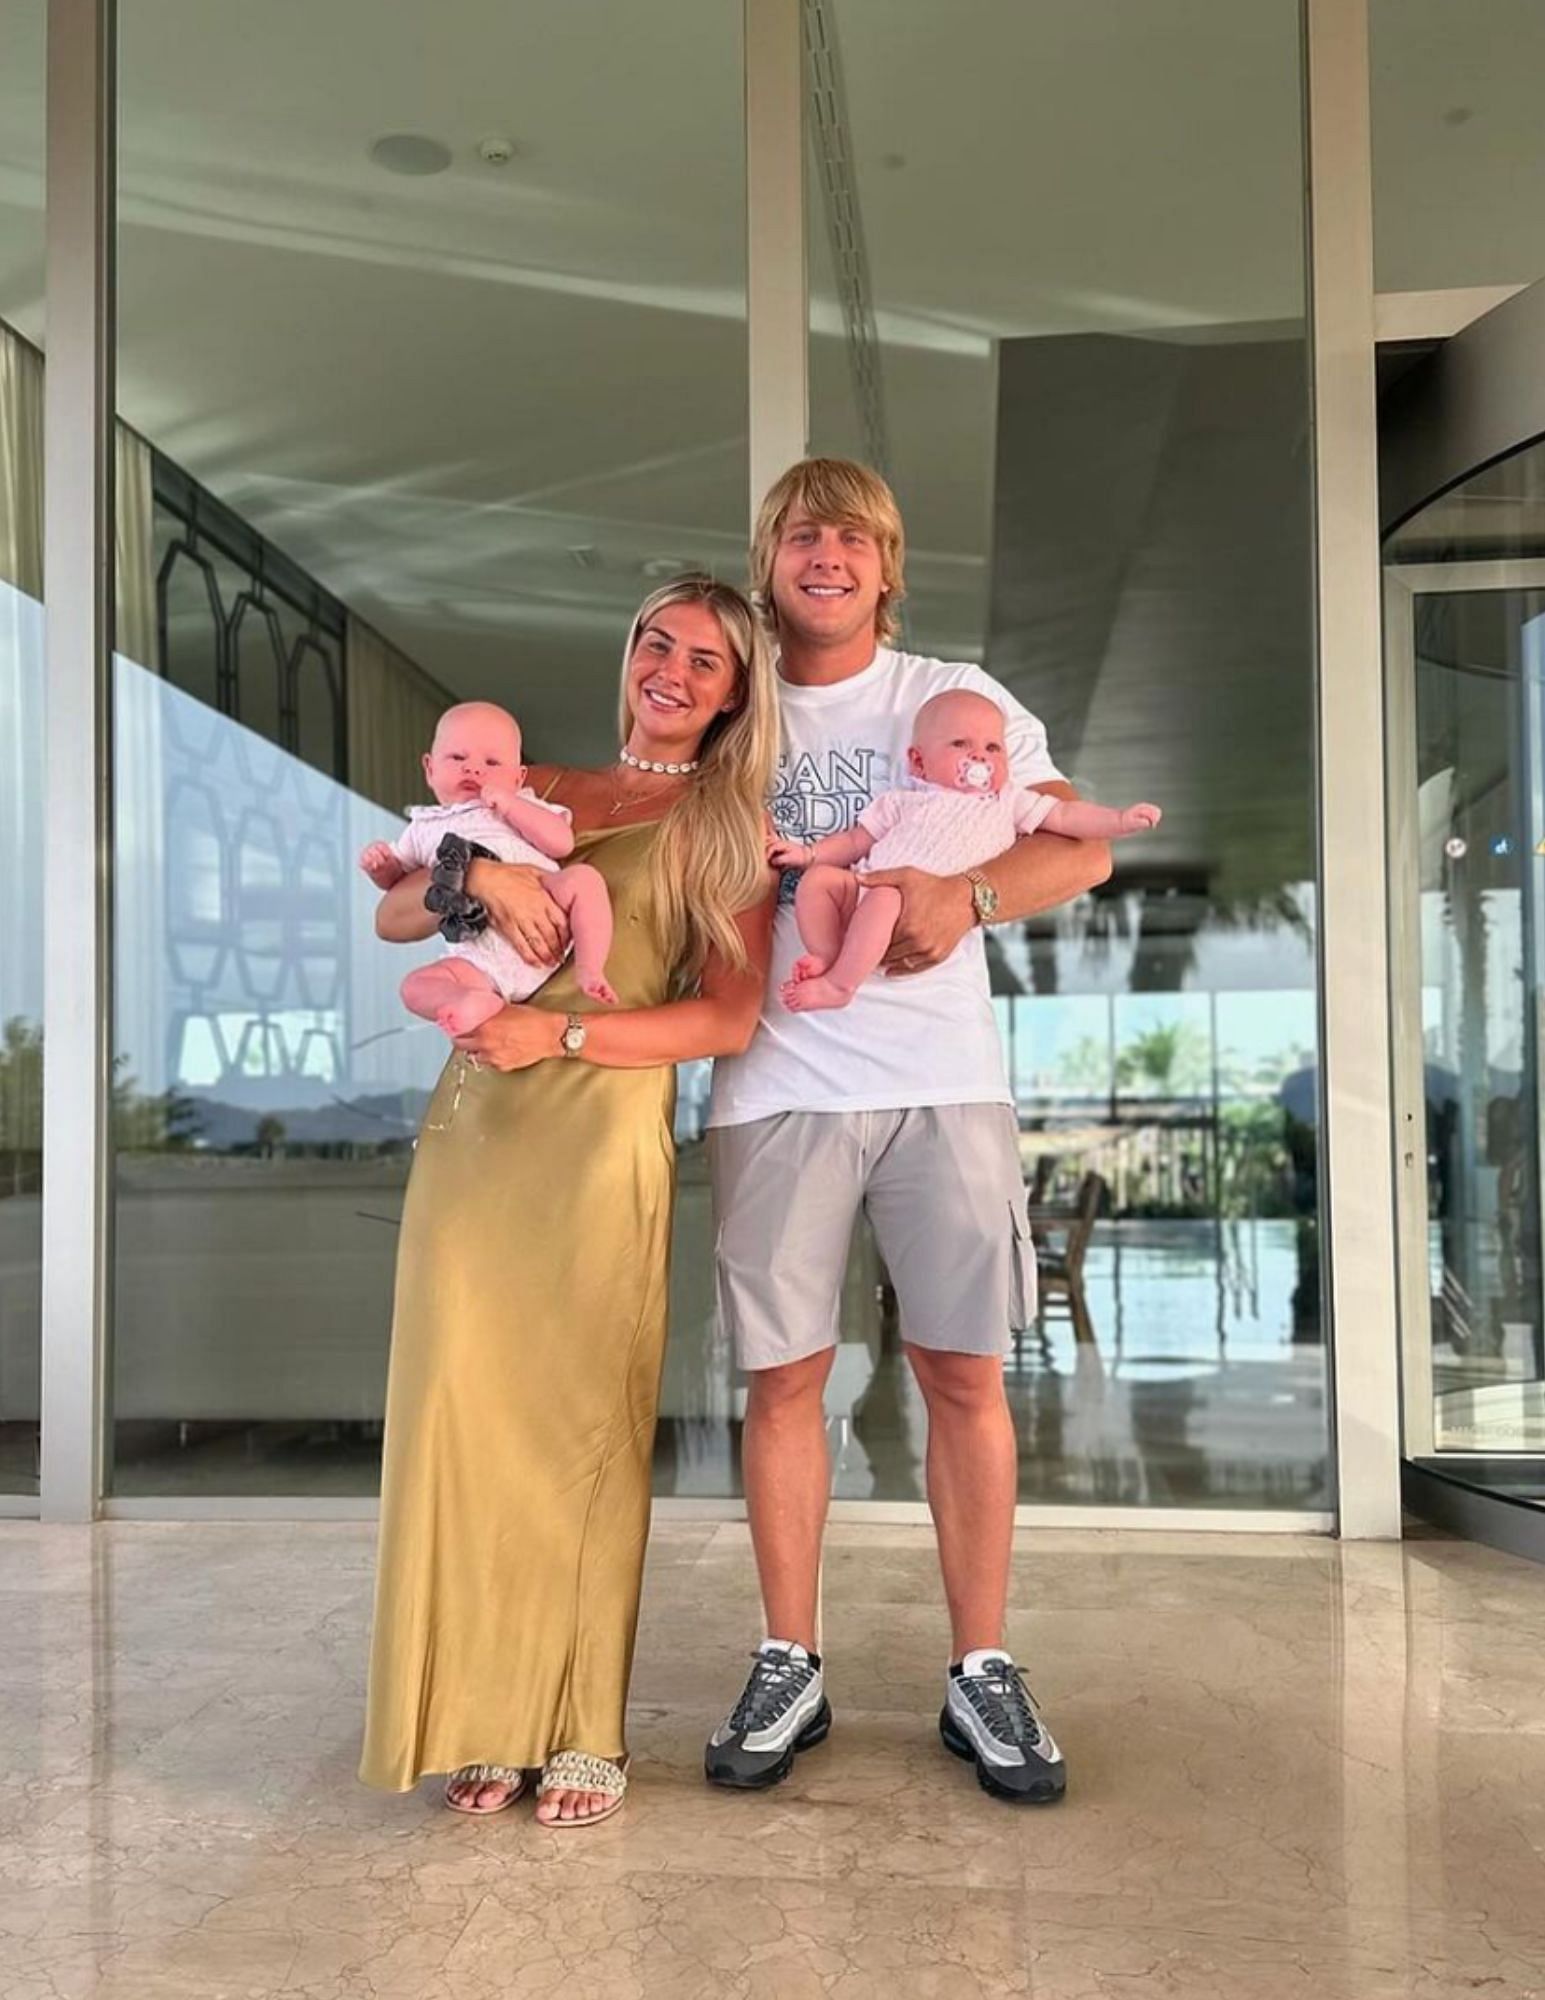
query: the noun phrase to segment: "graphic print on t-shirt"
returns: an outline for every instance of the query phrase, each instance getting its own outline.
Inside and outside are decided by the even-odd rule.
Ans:
[[[854,828],[861,813],[880,795],[902,782],[895,758],[883,748],[846,739],[818,752],[803,751],[791,756],[786,748],[779,753],[769,810],[779,837],[807,843]],[[798,871],[786,870],[780,884],[780,903],[792,903],[799,877]]]

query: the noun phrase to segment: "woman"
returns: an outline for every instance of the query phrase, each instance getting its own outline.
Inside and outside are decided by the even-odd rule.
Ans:
[[[540,1768],[538,1819],[548,1824],[592,1823],[616,1810],[625,1787],[624,1714],[648,1524],[652,1441],[665,1334],[673,1189],[673,1064],[745,1048],[761,1008],[776,885],[765,860],[765,802],[778,735],[771,657],[747,600],[733,588],[694,574],[665,585],[637,613],[624,656],[620,760],[603,771],[535,768],[530,784],[573,812],[576,853],[606,876],[617,925],[607,968],[620,1007],[588,1011],[567,964],[525,1005],[510,1006],[459,1043],[427,1112],[403,1212],[386,1426],[381,1541],[362,1778],[401,1791],[427,1771],[451,1771],[445,1802],[462,1812],[502,1811]],[[552,960],[563,938],[535,871],[476,861],[466,885],[528,958]],[[427,935],[422,874],[387,892],[377,929],[394,940]]]

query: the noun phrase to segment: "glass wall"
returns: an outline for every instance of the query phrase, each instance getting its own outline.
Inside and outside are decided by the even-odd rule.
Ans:
[[[1115,804],[1152,797],[1166,809],[1157,835],[1122,847],[1109,888],[1045,919],[995,932],[990,949],[1020,1115],[1024,1169],[1041,1243],[1044,1313],[1011,1365],[1025,1500],[1311,1508],[1330,1504],[1318,1238],[1312,580],[1299,7],[1291,0],[1207,0],[1180,10],[1140,0],[1043,0],[1019,9],[973,0],[943,11],[923,0],[826,0],[814,9],[826,103],[814,117],[809,191],[813,445],[885,463],[910,532],[905,647],[985,664],[1047,722],[1054,757],[1084,793]],[[856,1264],[838,1386],[843,1445],[839,1492],[918,1498],[923,1419],[880,1294]]]
[[[0,1493],[35,1494],[38,1487],[42,1126],[42,777],[43,773],[42,366],[44,268],[44,0],[21,0],[0,12],[0,875],[6,886],[0,901]]]
[[[579,8],[304,6],[293,0],[239,14],[183,0],[122,0],[119,235],[121,606],[115,700],[117,825],[115,1487],[120,1494],[370,1493],[376,1481],[397,1222],[413,1137],[445,1050],[441,1036],[402,1012],[396,988],[412,957],[373,938],[374,893],[354,862],[422,794],[417,759],[449,699],[486,696],[514,710],[533,759],[610,760],[620,651],[632,609],[659,578],[691,563],[743,575],[747,486],[742,71],[739,11],[692,0],[644,11],[618,0]],[[693,1341],[670,1375],[660,1431],[664,1489],[727,1490],[733,1391],[705,1330],[710,1241],[694,1149],[684,1160],[676,1324]],[[682,1117],[690,1135],[703,1081],[686,1076]]]
[[[1415,991],[1398,994],[1397,1014],[1421,1047],[1405,1051],[1425,1123],[1426,1207],[1424,1241],[1405,1250],[1425,1266],[1427,1282],[1415,1288],[1414,1323],[1405,1328],[1407,1376],[1430,1396],[1430,1444],[1408,1438],[1408,1450],[1428,1467],[1519,1501],[1545,1507],[1545,1315],[1542,1311],[1542,959],[1545,922],[1545,448],[1537,446],[1479,474],[1417,515],[1390,540],[1390,674],[1402,681],[1415,742],[1404,745],[1416,798],[1396,823],[1417,830],[1418,853],[1400,857],[1411,885]]]

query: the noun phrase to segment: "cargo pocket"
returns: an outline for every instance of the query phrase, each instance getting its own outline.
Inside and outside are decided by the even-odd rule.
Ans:
[[[1009,1202],[1011,1228],[1010,1327],[1016,1331],[1027,1330],[1035,1324],[1038,1304],[1038,1274],[1035,1250],[1023,1197]]]

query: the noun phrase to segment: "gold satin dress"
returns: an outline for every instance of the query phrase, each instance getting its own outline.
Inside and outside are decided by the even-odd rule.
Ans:
[[[476,1068],[453,1053],[427,1111],[406,1195],[399,1250],[385,1431],[381,1528],[362,1779],[384,1789],[408,1790],[425,1774],[481,1762],[534,1767],[562,1748],[620,1758],[650,1509],[652,1447],[666,1330],[674,1175],[672,1067],[623,1070],[552,1058],[511,1074]],[[670,999],[670,970],[648,913],[647,872],[655,822],[578,832],[573,853],[606,877],[616,924],[607,973],[623,1008],[647,1008]],[[570,960],[530,1000],[543,1010],[595,1011],[577,988]]]

